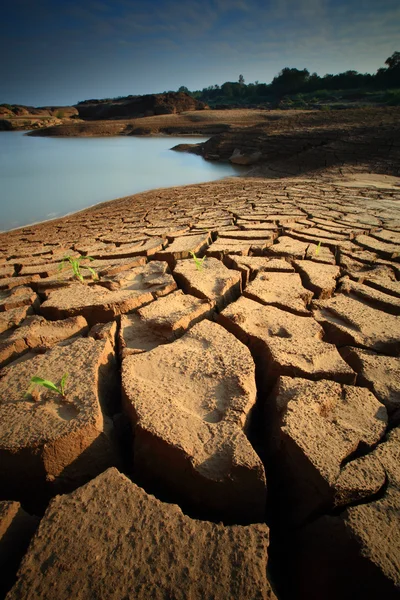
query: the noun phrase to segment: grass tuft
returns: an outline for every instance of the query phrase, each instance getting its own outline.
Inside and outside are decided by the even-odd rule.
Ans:
[[[189,252],[193,259],[195,263],[196,267],[197,270],[202,271],[204,262],[206,257],[201,258],[201,259],[196,256],[195,252],[191,251],[189,251]]]
[[[58,388],[52,381],[36,376],[31,377],[30,384],[28,389],[25,395],[30,395],[32,388],[36,385],[40,385],[57,393],[65,399],[65,389],[66,381],[69,373],[65,373],[61,380]]]
[[[87,265],[81,264],[81,261],[86,259],[91,261],[95,260],[89,256],[82,256],[82,255],[76,258],[71,256],[65,256],[62,260],[58,268],[59,274],[66,268],[71,268],[74,276],[82,283],[84,283],[84,278],[82,274],[80,269],[83,268],[87,269],[91,274],[93,280],[97,280],[98,276],[94,269]]]

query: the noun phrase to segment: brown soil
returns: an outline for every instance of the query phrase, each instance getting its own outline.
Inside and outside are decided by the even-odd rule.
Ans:
[[[0,341],[7,364],[0,373],[0,500],[22,502],[25,509],[42,515],[40,528],[24,558],[9,598],[57,598],[128,597],[134,588],[137,597],[205,598],[273,598],[272,584],[279,600],[396,599],[400,594],[400,480],[399,470],[400,400],[400,191],[396,185],[358,187],[330,181],[332,170],[317,178],[233,178],[206,184],[153,191],[101,204],[69,217],[0,234]],[[72,280],[70,272],[57,279],[57,267],[64,255],[95,255],[96,281],[86,272],[84,283]],[[24,396],[32,376],[46,377],[58,385],[64,372],[69,373],[64,396],[40,386]],[[48,502],[58,491],[71,493]]]

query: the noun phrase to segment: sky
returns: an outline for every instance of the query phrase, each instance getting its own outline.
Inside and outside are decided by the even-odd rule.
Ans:
[[[162,92],[177,89],[182,85],[194,90],[228,81],[236,81],[242,73],[246,83],[257,81],[269,83],[283,67],[305,68],[320,75],[355,70],[362,73],[374,73],[394,51],[400,50],[400,2],[396,0],[128,0],[10,0],[1,8],[0,25],[0,103],[22,104],[34,106],[70,105],[86,99]]]

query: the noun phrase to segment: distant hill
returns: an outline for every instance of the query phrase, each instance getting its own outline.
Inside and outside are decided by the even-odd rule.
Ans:
[[[188,94],[183,92],[170,92],[166,93],[139,96],[130,96],[112,99],[94,100],[86,100],[75,105],[80,117],[84,119],[106,119],[146,117],[155,115],[172,114],[176,114],[185,111],[202,110],[208,107],[205,103],[194,98]]]

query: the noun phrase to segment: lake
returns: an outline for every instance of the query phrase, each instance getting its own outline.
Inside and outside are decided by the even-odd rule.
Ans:
[[[209,162],[196,155],[170,151],[172,147],[180,143],[197,143],[208,139],[196,137],[125,137],[81,138],[31,137],[22,132],[0,132],[0,230],[6,230],[66,215],[101,202],[157,188],[205,182],[244,173],[243,168],[224,163]]]

